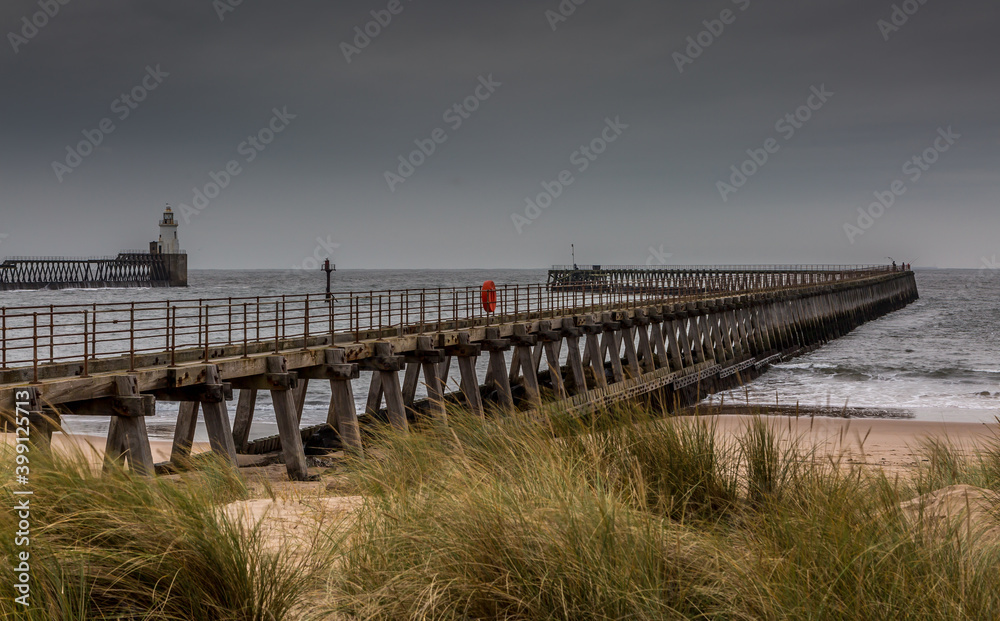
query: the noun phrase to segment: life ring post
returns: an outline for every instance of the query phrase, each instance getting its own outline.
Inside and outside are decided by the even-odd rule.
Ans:
[[[488,280],[483,283],[481,290],[481,297],[482,307],[489,320],[489,316],[495,313],[497,305],[497,293],[495,284],[493,280]]]

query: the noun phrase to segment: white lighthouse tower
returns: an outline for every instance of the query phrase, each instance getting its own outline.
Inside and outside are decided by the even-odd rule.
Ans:
[[[178,228],[178,224],[174,219],[174,215],[171,208],[168,203],[165,209],[162,219],[159,224],[160,231],[160,235],[158,243],[158,251],[162,254],[178,254],[180,250],[179,242],[177,232]]]

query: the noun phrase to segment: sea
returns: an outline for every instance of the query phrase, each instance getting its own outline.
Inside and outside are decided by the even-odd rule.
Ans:
[[[925,269],[915,271],[920,299],[904,309],[868,323],[813,352],[774,366],[746,386],[710,397],[707,401],[770,406],[879,411],[888,416],[953,422],[993,422],[1000,413],[1000,270]],[[188,289],[75,289],[11,292],[0,292],[0,306],[75,304],[319,293],[325,290],[325,274],[320,271],[249,271],[195,270],[190,273]],[[350,291],[467,286],[477,286],[489,279],[500,285],[545,283],[547,270],[471,269],[467,270],[343,270],[333,273],[335,291]],[[314,381],[308,389],[302,424],[319,424],[326,421],[330,388]],[[157,404],[157,415],[146,422],[151,438],[172,439],[177,404]],[[70,433],[105,435],[109,421],[67,416],[64,423]],[[251,438],[276,435],[276,424],[264,414],[270,410],[268,396],[262,391]],[[354,384],[355,399],[361,409],[368,390],[364,376]],[[196,440],[208,438],[200,425]]]

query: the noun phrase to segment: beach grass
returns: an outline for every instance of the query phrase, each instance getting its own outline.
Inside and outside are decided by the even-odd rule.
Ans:
[[[221,509],[227,503],[248,497],[248,490],[240,475],[221,462],[207,458],[198,472],[179,477],[149,478],[135,476],[118,466],[103,473],[94,472],[89,459],[81,453],[51,457],[34,450],[31,463],[31,532],[30,537],[31,605],[27,609],[6,596],[0,602],[0,611],[6,619],[198,619],[247,620],[284,619],[316,580],[315,558],[286,558],[279,552],[267,551],[261,530],[227,517]],[[16,547],[13,536],[0,540],[4,560],[11,562],[25,547]],[[12,511],[0,512],[0,530],[14,534],[18,521]],[[13,507],[16,502],[8,485],[3,491],[5,505]],[[13,480],[13,472],[1,472],[7,480]],[[14,462],[3,454],[2,464]],[[14,574],[12,562],[6,576]]]
[[[585,419],[512,417],[487,421],[452,411],[448,425],[425,424],[404,435],[385,429],[375,432],[365,458],[348,458],[336,468],[337,492],[363,497],[349,520],[307,549],[269,547],[267,529],[230,518],[221,508],[251,496],[243,478],[217,462],[180,477],[144,479],[118,469],[100,476],[72,456],[33,466],[32,592],[35,608],[25,613],[5,598],[0,605],[4,618],[49,619],[987,619],[1000,618],[1000,548],[997,512],[949,521],[921,502],[916,513],[906,508],[914,498],[955,485],[972,485],[992,499],[1000,488],[1000,445],[993,442],[972,451],[929,439],[921,448],[925,460],[907,477],[824,454],[782,428],[777,418],[753,417],[731,437],[720,433],[714,418],[660,418],[638,408],[619,408]],[[5,533],[17,528],[12,514],[0,514]],[[6,559],[16,552],[9,537],[0,543]]]

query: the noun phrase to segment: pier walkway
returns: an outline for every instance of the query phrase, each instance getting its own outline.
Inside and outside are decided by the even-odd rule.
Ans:
[[[529,286],[497,286],[494,312],[487,312],[480,287],[336,292],[329,294],[10,308],[0,308],[0,413],[30,418],[32,441],[44,447],[65,416],[110,416],[107,458],[125,460],[136,472],[154,472],[145,423],[161,401],[181,403],[170,463],[179,468],[189,456],[199,415],[204,419],[213,450],[236,464],[236,454],[281,451],[291,479],[307,478],[304,444],[323,434],[348,451],[364,452],[363,427],[379,419],[404,433],[418,417],[447,418],[447,405],[454,402],[481,416],[538,408],[545,401],[580,412],[628,399],[648,398],[667,409],[752,379],[773,363],[813,349],[867,321],[899,309],[918,298],[913,272],[882,266],[729,266],[722,268],[602,268],[614,276],[590,283],[584,277]],[[301,417],[309,382],[329,384],[330,403],[327,425],[302,428]],[[279,436],[249,440],[251,421],[262,416],[276,420]],[[269,391],[274,411],[261,413],[256,400],[259,391]],[[355,406],[354,389],[363,380],[369,391],[363,409]],[[232,419],[228,401],[237,400]]]

